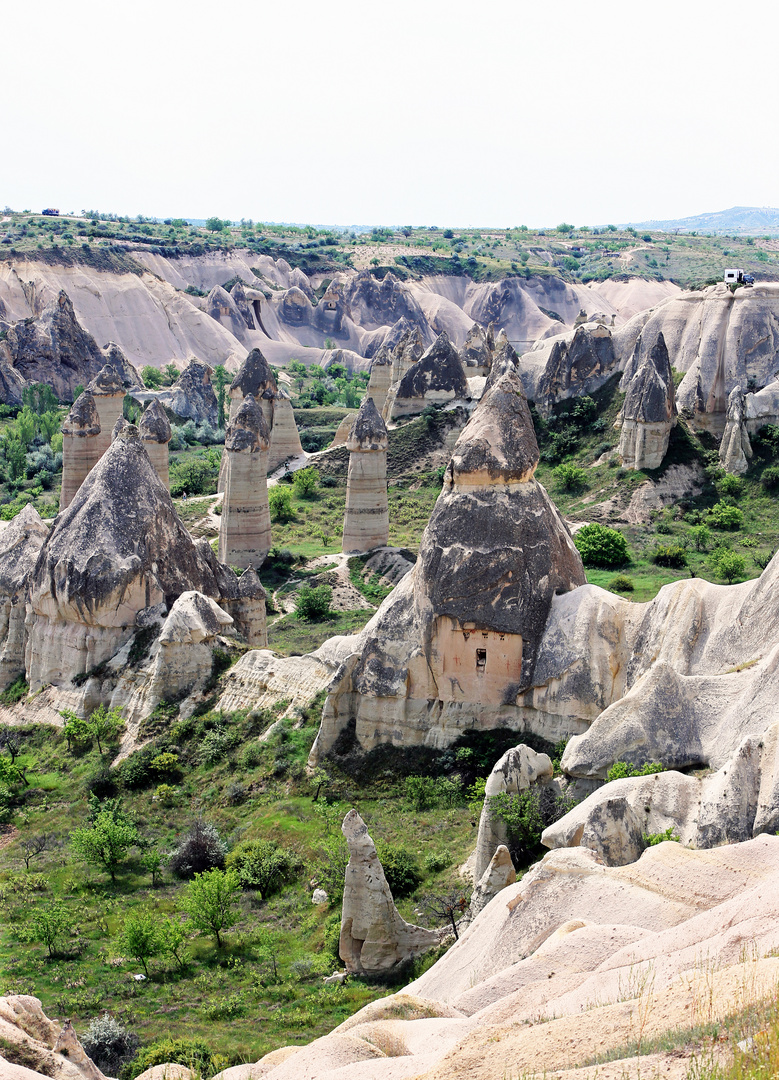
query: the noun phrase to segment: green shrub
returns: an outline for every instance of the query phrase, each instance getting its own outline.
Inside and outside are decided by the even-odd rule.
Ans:
[[[711,532],[705,525],[699,524],[693,526],[689,531],[689,536],[697,551],[699,552],[708,550],[708,547],[711,541]]]
[[[725,578],[728,583],[732,584],[736,579],[744,576],[746,572],[746,560],[744,556],[736,552],[729,550],[724,550],[714,554],[712,561],[718,575]]]
[[[594,568],[617,568],[624,565],[630,561],[629,550],[625,537],[616,530],[598,523],[593,523],[584,526],[575,533],[574,542],[581,556],[585,567]]]
[[[313,466],[309,466],[305,468],[297,471],[293,475],[293,485],[295,493],[298,497],[305,498],[310,498],[315,492],[317,488],[319,479],[317,470]]]
[[[742,494],[744,485],[742,480],[737,476],[730,474],[726,474],[717,484],[717,489],[721,495],[737,498]]]
[[[423,864],[426,872],[433,874],[441,872],[451,865],[451,858],[446,854],[442,852],[430,852],[424,857]]]
[[[611,591],[619,593],[626,592],[632,592],[634,589],[634,584],[631,578],[623,574],[618,574],[609,582],[608,587]]]
[[[665,771],[665,766],[658,762],[648,762],[641,766],[637,767],[625,761],[616,761],[609,770],[606,777],[607,783],[618,779],[642,776],[651,775]]]
[[[667,841],[680,842],[680,837],[675,831],[673,826],[669,826],[665,831],[658,833],[654,833],[644,834],[643,838],[647,846],[651,847]]]
[[[299,865],[298,859],[293,852],[269,840],[255,839],[240,842],[227,857],[225,864],[228,869],[236,869],[242,887],[258,889],[264,899],[280,890],[284,884],[292,878]]]
[[[292,507],[292,495],[288,488],[281,487],[279,484],[269,489],[268,494],[270,514],[272,521],[280,523],[286,523],[294,519],[294,511]]]
[[[585,470],[571,463],[566,462],[556,466],[553,470],[553,476],[556,482],[563,490],[571,492],[578,491],[586,486],[586,474]]]
[[[666,545],[658,547],[655,551],[652,556],[653,561],[656,565],[671,568],[682,568],[687,565],[687,554],[686,549],[682,546],[677,544],[675,545]]]
[[[29,691],[29,686],[24,676],[20,676],[4,691],[0,695],[0,704],[7,705],[13,705],[26,697]]]
[[[333,594],[331,586],[325,584],[315,587],[303,586],[297,591],[295,609],[298,617],[311,621],[320,621],[329,615]]]
[[[460,787],[456,781],[441,777],[433,777],[412,775],[405,778],[405,793],[408,801],[414,811],[424,811],[440,805],[451,807],[461,804],[463,796]]]
[[[152,762],[158,754],[152,746],[146,746],[130,755],[122,764],[119,770],[122,784],[129,789],[140,789],[148,785],[157,779],[157,775],[152,769]]]
[[[153,1066],[168,1063],[176,1063],[184,1065],[192,1070],[197,1075],[210,1078],[216,1070],[217,1065],[206,1042],[200,1040],[167,1038],[156,1041],[141,1051],[134,1061],[129,1075],[132,1080]]]
[[[214,825],[197,819],[172,855],[170,862],[171,870],[178,876],[186,879],[191,878],[196,874],[224,866],[227,846],[221,839]]]
[[[740,529],[744,523],[744,514],[739,508],[720,501],[713,506],[709,512],[709,521],[715,528],[734,531]]]
[[[768,466],[763,472],[761,478],[761,482],[767,491],[774,492],[779,488],[779,466]]]
[[[379,840],[376,844],[377,852],[388,883],[394,897],[404,897],[413,893],[422,881],[422,874],[414,855],[402,846]]]

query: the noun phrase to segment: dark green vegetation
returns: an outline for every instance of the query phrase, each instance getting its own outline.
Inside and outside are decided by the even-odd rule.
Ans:
[[[30,501],[42,516],[53,516],[57,511],[59,503],[58,493],[61,482],[63,437],[60,431],[66,412],[58,403],[50,387],[39,383],[25,388],[23,394],[24,404],[21,409],[0,405],[0,519],[10,520]]]
[[[171,258],[239,249],[283,259],[309,273],[328,273],[346,268],[369,268],[378,278],[390,271],[403,280],[429,274],[466,275],[478,282],[514,276],[550,276],[582,282],[639,277],[696,286],[720,280],[725,266],[741,266],[760,279],[776,278],[779,244],[769,236],[752,235],[676,234],[655,229],[574,227],[565,223],[546,230],[525,227],[455,229],[432,227],[375,228],[369,233],[256,223],[246,219],[234,224],[212,217],[203,226],[179,219],[123,218],[90,210],[77,217],[46,217],[32,212],[11,212],[0,251],[9,256],[69,265],[81,263],[100,269],[142,273],[145,268],[134,255],[143,251]],[[258,285],[270,296],[280,287],[257,271]]]
[[[174,704],[162,704],[144,724],[140,736],[153,740],[119,764],[112,765],[118,732],[93,721],[62,731],[39,725],[17,728],[2,750],[5,839],[0,877],[0,993],[36,993],[50,1015],[71,1015],[80,1035],[106,1012],[131,1033],[129,1054],[142,1051],[123,1076],[174,1053],[191,1054],[193,1033],[203,1042],[204,1072],[258,1056],[279,1045],[310,1041],[395,984],[351,979],[344,987],[322,986],[322,977],[338,967],[337,948],[346,849],[339,827],[346,810],[355,805],[371,828],[403,916],[418,921],[415,908],[463,889],[456,868],[474,845],[485,774],[517,736],[508,730],[469,735],[447,751],[380,749],[366,757],[355,754],[346,738],[334,758],[308,776],[304,766],[318,726],[322,697],[282,718],[283,709],[223,715],[210,710],[183,720]],[[95,1023],[90,1037],[117,1054],[127,1041],[116,1028]],[[331,896],[328,905],[311,905],[312,881]],[[101,754],[96,732],[103,731]]]

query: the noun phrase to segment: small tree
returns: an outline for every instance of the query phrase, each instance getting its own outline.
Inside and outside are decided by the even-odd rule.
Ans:
[[[463,894],[461,890],[454,889],[444,894],[436,895],[423,898],[420,908],[437,922],[450,922],[456,941],[459,937],[456,917],[464,915],[469,905],[469,898]]]
[[[116,871],[124,860],[130,848],[137,845],[140,838],[136,826],[125,820],[117,821],[110,810],[102,810],[97,816],[92,826],[79,828],[73,831],[70,838],[71,845],[76,853],[86,861],[103,868],[110,876],[114,884],[116,880]]]
[[[525,866],[532,860],[539,845],[543,826],[538,792],[535,788],[514,793],[500,792],[490,798],[489,803],[490,815],[502,822],[506,829],[508,848],[515,866]]]
[[[271,973],[274,982],[278,981],[278,960],[280,952],[280,946],[278,935],[267,927],[262,926],[255,932],[254,942],[260,962],[265,964]]]
[[[226,393],[226,387],[231,381],[231,377],[224,365],[217,365],[213,370],[212,377],[216,392],[218,408],[218,424],[219,428],[224,428],[226,421],[225,405]]]
[[[294,512],[292,506],[292,496],[289,488],[276,485],[269,489],[268,496],[270,513],[272,521],[280,523],[285,523],[294,519]]]
[[[43,833],[39,835],[26,838],[21,842],[20,847],[21,854],[25,865],[25,869],[29,870],[29,866],[32,859],[43,853],[47,848],[51,839],[48,834]]]
[[[221,947],[221,932],[231,928],[238,920],[238,914],[234,906],[234,899],[241,889],[237,871],[213,869],[204,873],[197,874],[189,885],[185,904],[192,926],[203,933],[210,933],[214,935],[217,947]]]
[[[121,949],[142,964],[145,974],[148,975],[147,961],[160,953],[162,949],[162,940],[159,923],[155,916],[146,909],[140,907],[126,917],[119,941]]]
[[[78,716],[74,713],[68,710],[63,710],[60,714],[65,720],[63,731],[68,745],[68,749],[72,752],[75,747],[81,747],[89,743],[91,739],[91,734],[89,728],[88,721]]]
[[[163,856],[159,849],[155,848],[149,848],[142,854],[141,861],[143,866],[151,875],[153,888],[157,883],[157,879],[162,875]]]
[[[553,470],[553,476],[558,485],[567,491],[573,492],[577,491],[586,486],[586,474],[584,470],[570,463],[562,463]]]
[[[729,550],[725,550],[715,556],[714,563],[717,572],[720,576],[725,578],[728,584],[732,584],[736,579],[744,576],[746,572],[746,561],[745,557],[735,552]]]
[[[707,551],[711,541],[711,532],[706,525],[697,525],[690,528],[689,533],[690,538],[698,552]]]
[[[303,498],[308,498],[312,497],[318,486],[319,479],[317,471],[312,465],[303,469],[296,471],[293,475],[293,487],[297,496]]]
[[[328,616],[333,595],[332,588],[324,584],[316,587],[301,586],[296,595],[296,614],[301,618],[312,621],[320,621]]]
[[[49,958],[53,957],[57,944],[69,928],[71,924],[70,917],[66,909],[59,902],[51,902],[35,911],[32,917],[29,928],[29,935],[32,940],[43,943],[47,947]]]
[[[188,939],[187,927],[178,919],[174,917],[161,920],[160,931],[162,946],[162,952],[173,957],[181,968],[185,967],[186,957],[185,945]]]
[[[123,719],[118,708],[107,709],[102,703],[98,708],[91,713],[88,723],[88,730],[97,743],[99,752],[103,754],[103,744],[116,740],[123,727]]]
[[[709,513],[709,519],[714,528],[733,531],[740,529],[743,525],[744,521],[744,514],[739,508],[720,501],[713,506]]]
[[[591,523],[578,530],[575,535],[574,542],[581,555],[584,566],[589,567],[619,568],[630,561],[628,545],[625,537],[619,531],[597,523]]]

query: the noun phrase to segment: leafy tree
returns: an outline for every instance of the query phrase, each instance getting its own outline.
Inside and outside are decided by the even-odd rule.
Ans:
[[[103,753],[103,742],[107,743],[116,740],[124,725],[120,710],[116,708],[107,710],[103,703],[91,713],[88,723],[88,730],[97,743],[99,753]]]
[[[150,848],[142,853],[141,862],[144,868],[151,874],[153,887],[157,884],[157,879],[161,876],[164,859],[162,853],[156,848]]]
[[[223,867],[225,863],[226,845],[221,839],[214,825],[198,818],[171,857],[170,866],[174,873],[183,878],[189,878],[198,873]]]
[[[268,493],[269,505],[271,520],[280,523],[285,523],[293,520],[294,516],[291,493],[288,488],[275,485],[269,489]]]
[[[652,558],[656,565],[672,568],[681,568],[687,565],[687,554],[686,550],[682,545],[676,544],[671,544],[658,547],[653,554]]]
[[[213,383],[215,387],[218,407],[218,424],[219,428],[224,428],[226,423],[225,403],[226,395],[226,388],[231,381],[231,377],[224,365],[218,365],[213,368],[212,377]]]
[[[206,1042],[201,1040],[163,1038],[142,1049],[132,1064],[130,1075],[134,1078],[156,1065],[175,1063],[184,1065],[190,1069],[193,1074],[200,1076],[212,1076],[218,1068],[217,1064]]]
[[[258,839],[239,843],[226,859],[227,868],[237,871],[242,886],[259,890],[264,899],[278,891],[289,878],[297,865],[297,861],[292,852],[272,841]]]
[[[737,498],[743,493],[743,481],[737,476],[730,474],[725,474],[716,486],[721,495]]]
[[[53,957],[57,944],[70,928],[71,922],[68,912],[60,903],[53,901],[36,909],[33,914],[27,931],[31,940],[43,943],[47,948],[49,957]]]
[[[208,231],[213,232],[220,232],[229,229],[231,223],[227,220],[220,219],[217,215],[207,218],[205,226]]]
[[[591,523],[578,530],[574,538],[574,542],[581,555],[584,566],[589,567],[619,568],[629,562],[630,558],[626,538],[616,530],[598,523]]]
[[[739,508],[720,501],[713,506],[709,512],[709,520],[714,527],[720,529],[734,531],[740,529],[744,523],[744,514]]]
[[[274,981],[278,981],[278,960],[281,949],[278,934],[266,926],[260,926],[254,935],[254,943],[259,959],[270,971]]]
[[[234,901],[240,890],[240,880],[237,871],[215,869],[196,875],[189,885],[185,905],[192,926],[203,933],[213,933],[218,948],[222,946],[221,933],[235,925],[238,920],[238,914],[234,906]]]
[[[116,880],[116,871],[125,859],[129,849],[138,844],[140,837],[136,827],[127,820],[117,821],[111,810],[102,810],[97,816],[93,825],[76,829],[71,833],[70,842],[75,852],[86,861],[103,868],[110,876],[114,884]]]
[[[567,491],[578,491],[586,485],[586,474],[584,469],[578,467],[571,463],[562,463],[553,469],[553,476],[560,487]]]
[[[378,854],[387,882],[394,897],[405,897],[411,895],[417,888],[422,880],[422,874],[416,859],[412,853],[402,846],[379,840],[376,845]]]
[[[63,730],[69,750],[89,743],[91,739],[91,735],[87,720],[78,716],[74,713],[68,710],[63,710],[60,715],[64,718],[65,722]]]
[[[745,557],[735,552],[728,550],[724,550],[715,554],[713,561],[716,571],[720,576],[725,578],[728,584],[732,584],[736,579],[744,576],[746,572],[746,561]]]
[[[185,925],[178,919],[173,917],[160,920],[160,933],[162,945],[162,952],[173,957],[181,968],[185,967],[186,955],[185,946],[188,939],[188,933]]]
[[[12,761],[10,757],[3,755],[0,758],[0,785],[10,790],[21,784],[29,788],[29,782],[25,776],[26,769],[19,761]]]
[[[711,533],[707,526],[703,525],[695,525],[689,529],[689,536],[695,547],[697,552],[707,551],[708,547],[711,542]]]
[[[296,613],[299,617],[311,621],[320,621],[328,616],[333,595],[332,589],[327,583],[316,587],[301,586],[296,595]]]
[[[159,389],[164,385],[164,376],[160,370],[149,365],[145,365],[141,370],[141,377],[145,387],[152,390]]]
[[[507,845],[515,866],[526,866],[533,858],[540,841],[543,825],[538,790],[529,789],[515,793],[500,792],[490,798],[489,805],[490,815],[503,823],[507,833]]]
[[[312,466],[296,471],[293,475],[293,486],[297,497],[308,498],[312,497],[318,486],[319,478],[317,470]]]
[[[148,975],[147,961],[161,953],[162,949],[162,940],[159,923],[154,914],[147,909],[141,907],[136,909],[126,917],[119,940],[121,949],[142,964],[144,972]]]

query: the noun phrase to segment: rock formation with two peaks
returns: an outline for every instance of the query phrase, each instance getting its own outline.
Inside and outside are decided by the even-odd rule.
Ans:
[[[270,446],[268,454],[268,473],[272,472],[282,463],[303,453],[289,395],[278,387],[275,377],[269,364],[259,349],[253,349],[246,358],[230,386],[230,420],[234,417],[246,396],[251,395],[261,409],[270,434]]]
[[[740,386],[735,386],[731,392],[728,399],[725,427],[719,450],[719,460],[724,470],[733,475],[742,475],[747,472],[753,453],[747,426],[747,411],[745,397]]]

